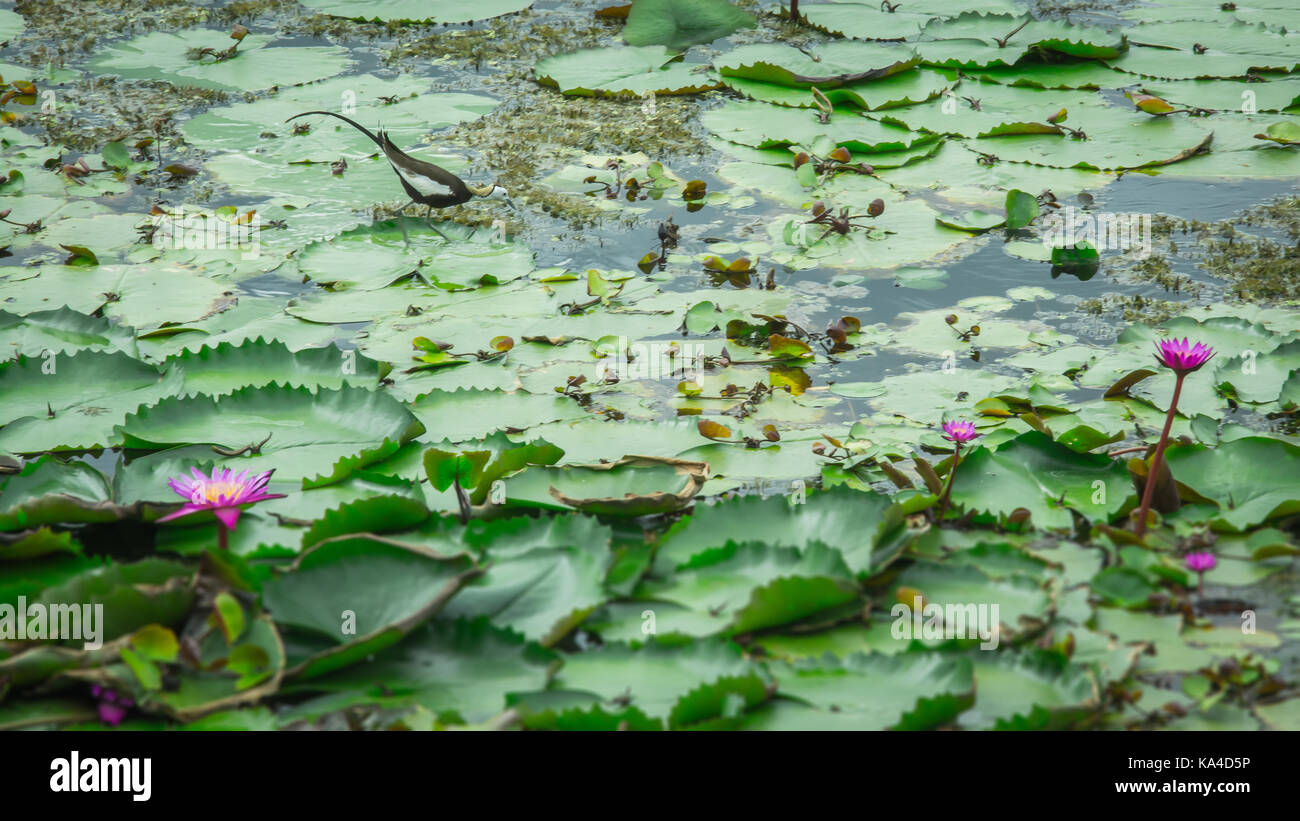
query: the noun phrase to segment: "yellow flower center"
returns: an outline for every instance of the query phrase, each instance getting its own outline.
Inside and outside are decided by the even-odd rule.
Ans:
[[[201,503],[205,501],[209,503],[218,503],[224,500],[233,499],[241,489],[241,485],[226,481],[209,481],[197,486],[192,499],[193,503]]]

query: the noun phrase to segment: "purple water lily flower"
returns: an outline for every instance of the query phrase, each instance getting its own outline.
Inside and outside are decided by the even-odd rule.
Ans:
[[[1207,552],[1194,552],[1189,554],[1184,558],[1189,569],[1198,573],[1203,573],[1214,568],[1217,564],[1217,560],[1213,553]]]
[[[1164,427],[1148,472],[1135,526],[1135,532],[1139,537],[1144,536],[1154,491],[1163,463],[1164,452],[1168,441],[1185,377],[1203,366],[1216,354],[1213,348],[1200,342],[1191,343],[1185,338],[1181,340],[1165,339],[1157,343],[1156,357],[1160,364],[1173,370],[1175,375],[1175,386]]]
[[[118,694],[114,691],[95,684],[92,688],[92,695],[98,700],[97,711],[101,722],[109,726],[117,726],[127,714],[128,709],[134,706],[134,702],[130,698]]]
[[[1191,373],[1203,366],[1215,355],[1214,349],[1200,342],[1191,345],[1186,337],[1182,341],[1170,338],[1161,340],[1157,343],[1156,356],[1158,362],[1179,374]]]
[[[946,515],[956,468],[960,460],[961,448],[962,444],[972,441],[982,435],[977,432],[973,422],[961,419],[946,422],[942,423],[943,437],[954,444],[954,454],[948,473],[947,481],[939,505],[938,522],[941,526]]]
[[[211,476],[205,476],[196,468],[192,468],[192,478],[183,476],[170,480],[169,485],[178,494],[190,500],[177,511],[160,518],[158,522],[164,522],[194,513],[208,510],[212,511],[221,525],[218,529],[220,543],[223,550],[227,545],[227,531],[235,529],[241,512],[241,506],[270,499],[284,498],[284,494],[269,494],[264,491],[274,470],[252,476],[245,470],[236,475],[232,469],[213,468]]]
[[[969,442],[982,435],[976,431],[974,423],[966,420],[956,420],[943,423],[943,438],[958,444]]]
[[[1198,594],[1203,594],[1204,574],[1218,565],[1214,554],[1207,551],[1189,553],[1185,558],[1187,567],[1198,574]]]

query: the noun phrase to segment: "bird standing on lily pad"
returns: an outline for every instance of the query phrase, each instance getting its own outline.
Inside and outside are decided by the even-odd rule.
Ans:
[[[382,129],[376,134],[348,117],[332,112],[316,110],[301,113],[288,118],[286,122],[302,117],[315,114],[336,117],[362,132],[379,147],[392,166],[411,202],[406,205],[417,203],[426,205],[426,224],[448,242],[452,241],[431,222],[432,208],[444,208],[464,203],[475,197],[502,200],[511,206],[507,190],[496,184],[481,186],[468,184],[452,173],[432,163],[414,158],[397,147]],[[399,222],[405,239],[405,227]]]

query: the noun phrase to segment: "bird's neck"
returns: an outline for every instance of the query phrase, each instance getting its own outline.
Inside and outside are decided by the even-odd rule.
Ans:
[[[479,186],[467,184],[467,189],[474,195],[480,197],[485,197],[491,194],[493,186],[489,185]]]

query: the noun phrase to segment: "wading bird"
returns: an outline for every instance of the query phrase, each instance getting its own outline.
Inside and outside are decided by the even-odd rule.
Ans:
[[[286,122],[305,116],[316,114],[335,117],[349,124],[370,138],[381,150],[398,176],[411,201],[400,210],[413,203],[426,204],[426,222],[431,229],[450,242],[449,238],[431,223],[432,208],[443,208],[461,204],[475,197],[502,200],[513,207],[506,189],[499,185],[474,186],[466,183],[454,174],[434,164],[411,157],[392,143],[385,131],[380,130],[377,136],[365,127],[343,115],[327,111],[307,111],[289,118]],[[399,219],[399,226],[406,238],[405,228]]]

